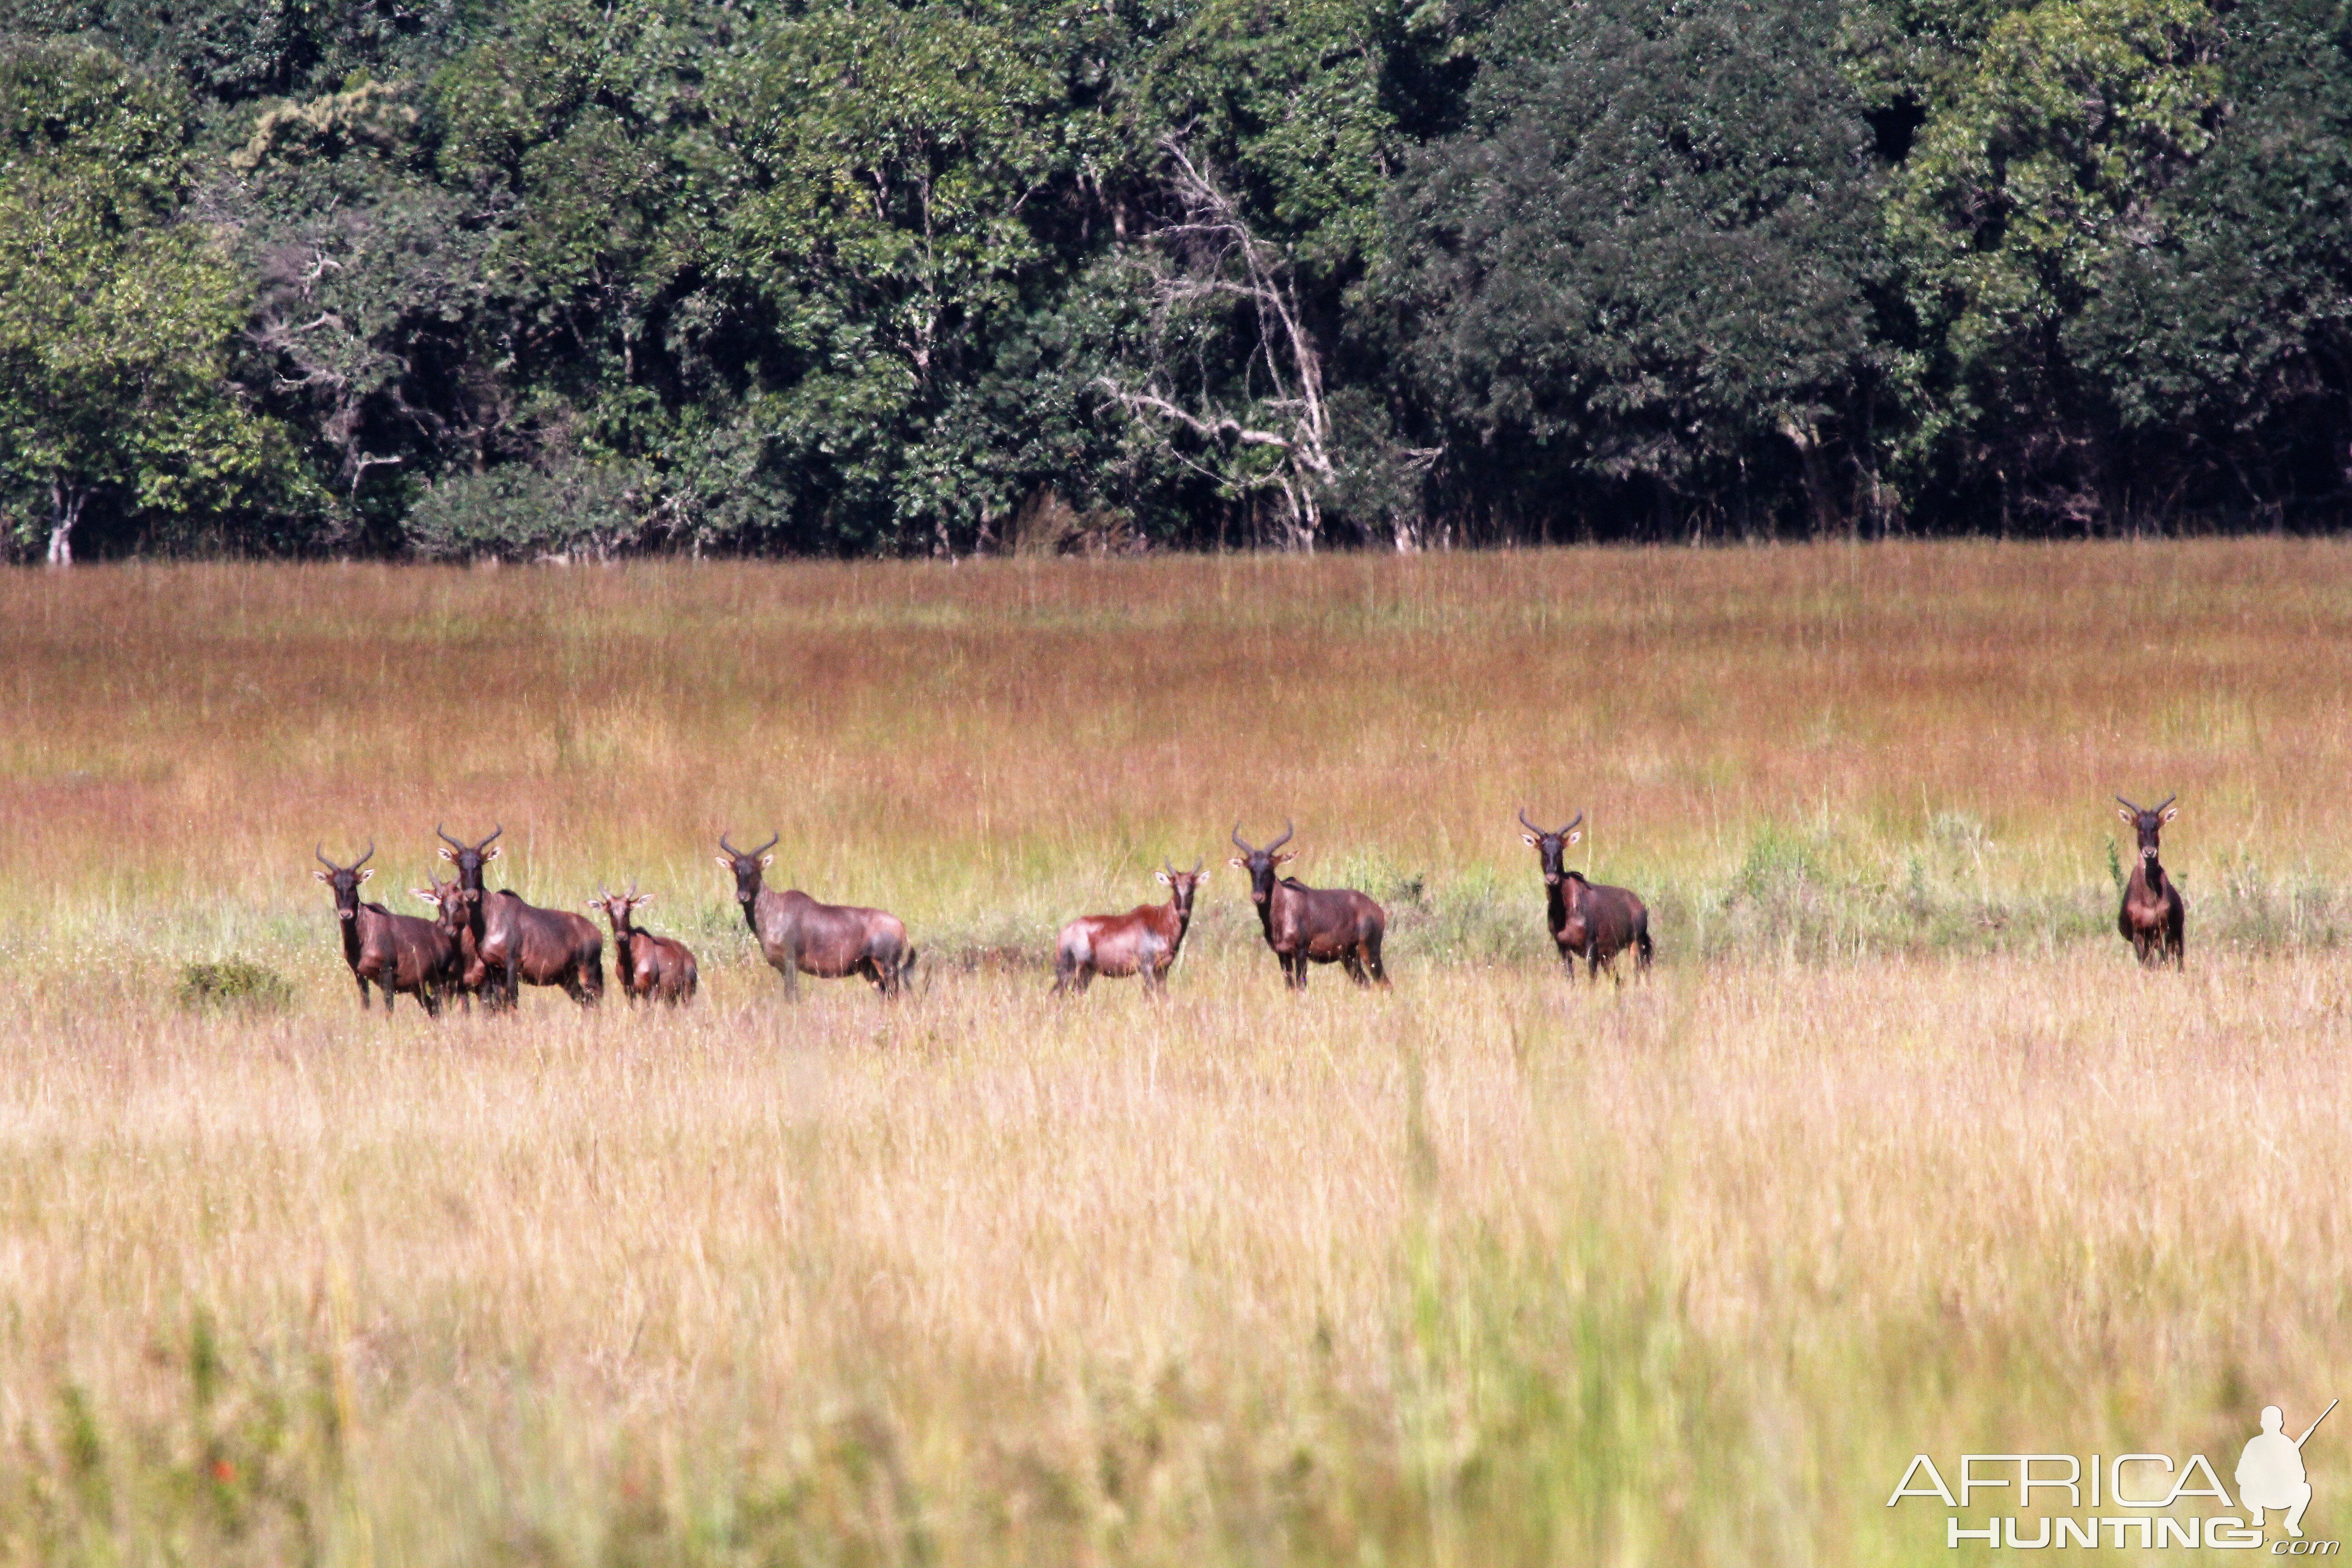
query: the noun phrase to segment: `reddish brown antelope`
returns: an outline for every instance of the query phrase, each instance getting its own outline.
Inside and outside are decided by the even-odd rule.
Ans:
[[[2178,816],[2177,795],[2153,809],[2142,809],[2118,795],[2120,818],[2137,831],[2138,860],[2125,888],[2117,926],[2143,965],[2158,965],[2168,961],[2185,969],[2185,900],[2177,885],[2168,877],[2158,857],[2160,829]]]
[[[1155,874],[1157,882],[1171,889],[1171,898],[1166,905],[1145,904],[1126,914],[1081,917],[1064,926],[1057,938],[1055,995],[1073,990],[1082,994],[1096,976],[1123,977],[1141,973],[1146,992],[1164,992],[1168,972],[1175,962],[1189,926],[1197,886],[1204,878],[1202,861],[1190,871],[1178,871],[1170,860],[1164,860],[1164,869]]]
[[[1282,967],[1286,985],[1295,990],[1306,990],[1309,963],[1340,963],[1359,985],[1390,985],[1381,960],[1386,917],[1381,906],[1367,895],[1351,889],[1317,889],[1286,877],[1277,880],[1275,868],[1295,858],[1297,851],[1281,851],[1293,836],[1293,826],[1286,822],[1285,833],[1261,850],[1241,837],[1237,823],[1231,837],[1244,854],[1229,861],[1250,876],[1252,901],[1260,916],[1265,936]]]
[[[457,868],[457,896],[465,905],[464,985],[470,992],[492,986],[485,1000],[494,1005],[517,1006],[520,984],[560,987],[582,1006],[593,1005],[603,994],[602,936],[593,922],[581,915],[530,905],[509,889],[488,894],[483,888],[484,867],[500,854],[494,843],[503,827],[476,845],[451,838],[438,825],[436,835],[445,840],[439,855]]]
[[[432,921],[393,912],[381,904],[361,901],[359,888],[373,876],[373,868],[362,868],[374,851],[372,842],[367,852],[348,867],[338,866],[324,856],[322,845],[313,852],[326,869],[312,874],[333,892],[345,959],[358,985],[364,1011],[368,1006],[371,982],[383,993],[385,1012],[392,1013],[397,994],[414,994],[429,1016],[437,1016],[443,994],[457,983],[459,964],[455,941]]]
[[[633,1002],[655,998],[673,1005],[690,1000],[698,988],[698,973],[694,955],[682,942],[638,929],[633,923],[633,911],[652,901],[654,895],[637,893],[634,881],[627,895],[604,891],[587,906],[607,915],[614,937],[614,975],[621,991]]]
[[[763,870],[773,862],[770,851],[781,836],[749,852],[736,850],[722,833],[718,863],[734,876],[739,904],[768,962],[784,976],[787,997],[796,999],[801,973],[828,979],[862,974],[886,997],[899,993],[917,958],[901,921],[887,912],[864,908],[824,904],[796,889],[780,892],[762,888]]]
[[[1626,889],[1590,883],[1582,873],[1563,868],[1564,848],[1581,840],[1582,812],[1557,832],[1549,832],[1528,819],[1523,810],[1518,815],[1525,842],[1538,852],[1547,896],[1547,928],[1555,942],[1568,979],[1574,981],[1578,958],[1586,960],[1589,978],[1597,983],[1598,972],[1605,965],[1616,981],[1615,956],[1630,945],[1635,949],[1637,969],[1646,971],[1654,958],[1646,908],[1637,895]]]

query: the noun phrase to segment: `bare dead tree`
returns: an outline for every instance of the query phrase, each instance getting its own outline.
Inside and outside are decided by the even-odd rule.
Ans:
[[[1273,468],[1237,476],[1229,466],[1180,453],[1182,462],[1218,482],[1244,491],[1271,489],[1279,497],[1288,544],[1311,551],[1322,529],[1322,496],[1334,477],[1320,351],[1301,310],[1294,268],[1286,254],[1256,234],[1209,171],[1192,158],[1180,134],[1160,142],[1180,216],[1140,237],[1151,268],[1156,362],[1141,387],[1104,376],[1097,384],[1133,416],[1182,428],[1205,444],[1218,459],[1243,447],[1267,448],[1281,455]],[[1234,305],[1241,306],[1254,331],[1237,406],[1222,399],[1204,367],[1191,396],[1178,390],[1176,371],[1166,362],[1171,323],[1182,315]]]

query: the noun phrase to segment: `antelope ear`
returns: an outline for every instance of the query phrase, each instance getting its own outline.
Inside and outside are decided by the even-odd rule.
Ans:
[[[1275,863],[1279,864],[1287,862],[1296,858],[1298,852],[1295,851],[1285,850],[1275,856]]]
[[[482,856],[485,862],[498,858],[502,852],[502,847],[493,846],[486,850]]]
[[[1573,829],[1567,835],[1565,842],[1571,845],[1580,841],[1582,835],[1581,828]]]
[[[723,868],[732,871],[734,865],[733,858],[726,855],[721,854],[714,856],[715,862]]]
[[[329,873],[323,870],[314,870],[312,874],[316,879],[323,883],[329,881]]]
[[[772,865],[775,857],[771,853],[762,856],[760,860],[760,866],[763,869]]]
[[[1530,847],[1539,847],[1538,838],[1534,834],[1523,832],[1522,837],[1524,842]]]
[[[629,907],[633,909],[649,904],[654,900],[655,895],[651,893],[637,894],[629,900]]]
[[[2164,823],[2168,823],[2175,819],[2179,814],[2179,809],[2177,805],[2168,806],[2163,813],[2161,819]]]
[[[426,904],[436,908],[440,907],[440,900],[437,894],[429,890],[410,889],[413,897]]]
[[[1164,870],[1154,874],[1157,882],[1164,886],[1172,886],[1172,879]]]
[[[2136,813],[2126,807],[2117,806],[2117,813],[2119,819],[2128,825],[2137,826],[2137,818]]]
[[[364,882],[372,878],[375,871],[372,867],[362,870],[358,874],[358,881]]]
[[[1228,864],[1233,867],[1247,870],[1249,866],[1245,858],[1229,858]]]
[[[443,860],[454,863],[457,858],[454,850],[445,846],[440,847],[438,851],[439,856]]]

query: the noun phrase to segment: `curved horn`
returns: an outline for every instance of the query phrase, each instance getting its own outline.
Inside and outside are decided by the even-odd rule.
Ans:
[[[494,826],[494,832],[474,847],[478,849],[486,847],[502,834],[502,825]]]
[[[368,849],[359,858],[355,860],[348,869],[357,870],[368,861],[375,851],[375,847],[371,839]]]
[[[750,855],[756,858],[774,847],[780,840],[780,833],[772,834],[771,838],[765,843],[751,851]]]
[[[2117,794],[2116,797],[2119,803],[2134,812],[2137,813],[2144,809]]]
[[[436,835],[454,847],[460,849],[464,849],[469,847],[447,835],[443,825],[436,823]]]
[[[2153,809],[2159,816],[2178,799],[2177,792],[2175,795],[2168,796],[2167,800]]]
[[[1192,874],[1198,877],[1205,866],[1205,857],[1197,859]]]
[[[319,860],[331,870],[338,870],[341,868],[323,855],[323,845],[320,844],[314,848],[314,854]]]
[[[1294,824],[1287,818],[1283,835],[1265,847],[1268,852],[1280,847],[1293,837]]]
[[[741,852],[736,849],[729,841],[728,832],[722,831],[719,840],[720,847],[730,856],[740,858]]]
[[[1522,807],[1517,814],[1518,820],[1524,827],[1540,837],[1549,837],[1546,831],[1535,823],[1528,819]]]
[[[1246,854],[1255,854],[1258,852],[1254,846],[1241,837],[1237,822],[1231,834],[1234,844]]]
[[[1584,813],[1580,811],[1574,819],[1559,830],[1561,837],[1571,831],[1580,824],[1584,816]]]

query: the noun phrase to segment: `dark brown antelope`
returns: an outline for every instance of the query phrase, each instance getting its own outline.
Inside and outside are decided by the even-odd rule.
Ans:
[[[530,905],[509,889],[488,894],[483,887],[484,868],[500,853],[494,843],[503,827],[476,845],[451,838],[436,825],[436,835],[445,841],[439,854],[457,868],[457,897],[465,904],[464,984],[469,993],[491,986],[485,999],[494,1005],[517,1006],[520,984],[560,987],[583,1006],[595,1005],[603,994],[602,936],[593,922],[581,915]]]
[[[632,1003],[653,998],[673,1005],[690,1000],[698,988],[698,972],[693,953],[681,942],[638,929],[633,924],[633,911],[652,901],[654,895],[637,893],[634,881],[627,894],[615,894],[604,890],[587,906],[607,915],[614,938],[614,978],[620,988]]]
[[[1164,859],[1164,869],[1155,874],[1158,882],[1172,890],[1167,905],[1144,904],[1126,914],[1080,917],[1063,927],[1057,939],[1054,993],[1084,992],[1096,976],[1123,977],[1141,973],[1146,992],[1164,992],[1168,972],[1175,962],[1189,926],[1197,886],[1204,879],[1202,861],[1190,871],[1180,871]]]
[[[457,983],[459,964],[455,941],[433,921],[393,912],[380,904],[361,901],[359,887],[373,876],[373,868],[362,868],[374,851],[372,842],[367,852],[348,867],[338,866],[324,856],[321,845],[314,852],[325,869],[312,874],[333,892],[345,958],[359,987],[363,1011],[370,1006],[369,989],[372,983],[383,993],[385,1012],[392,1013],[397,994],[414,994],[429,1016],[437,1016],[443,994]]]
[[[1523,810],[1518,815],[1525,842],[1538,852],[1547,896],[1547,928],[1555,942],[1568,979],[1574,981],[1578,958],[1586,960],[1589,978],[1596,982],[1601,968],[1607,965],[1613,980],[1620,979],[1614,967],[1616,955],[1629,946],[1635,949],[1637,969],[1646,971],[1654,956],[1646,908],[1638,896],[1626,889],[1590,883],[1582,873],[1563,867],[1565,847],[1580,841],[1582,813],[1557,832],[1547,831],[1527,818]]]
[[[1381,960],[1386,917],[1381,906],[1367,895],[1351,889],[1317,889],[1286,877],[1276,880],[1276,868],[1294,858],[1297,852],[1281,850],[1293,836],[1293,826],[1286,822],[1285,833],[1262,849],[1251,846],[1234,826],[1232,842],[1244,852],[1229,862],[1250,876],[1252,900],[1260,917],[1265,936],[1282,967],[1286,985],[1295,990],[1306,990],[1309,963],[1339,963],[1360,985],[1390,985]]]
[[[797,998],[801,973],[829,979],[862,974],[885,996],[898,994],[917,958],[901,921],[886,911],[862,908],[824,904],[796,889],[781,892],[762,888],[763,870],[773,862],[771,851],[780,835],[748,853],[735,849],[722,833],[718,863],[735,877],[737,900],[768,962],[783,975],[788,998]]]
[[[2185,969],[2185,898],[2159,864],[2158,841],[2161,828],[2178,816],[2177,795],[2153,809],[2143,809],[2118,795],[2120,819],[2136,829],[2138,847],[2137,862],[2125,888],[2117,926],[2143,965],[2158,965],[2168,961]]]

